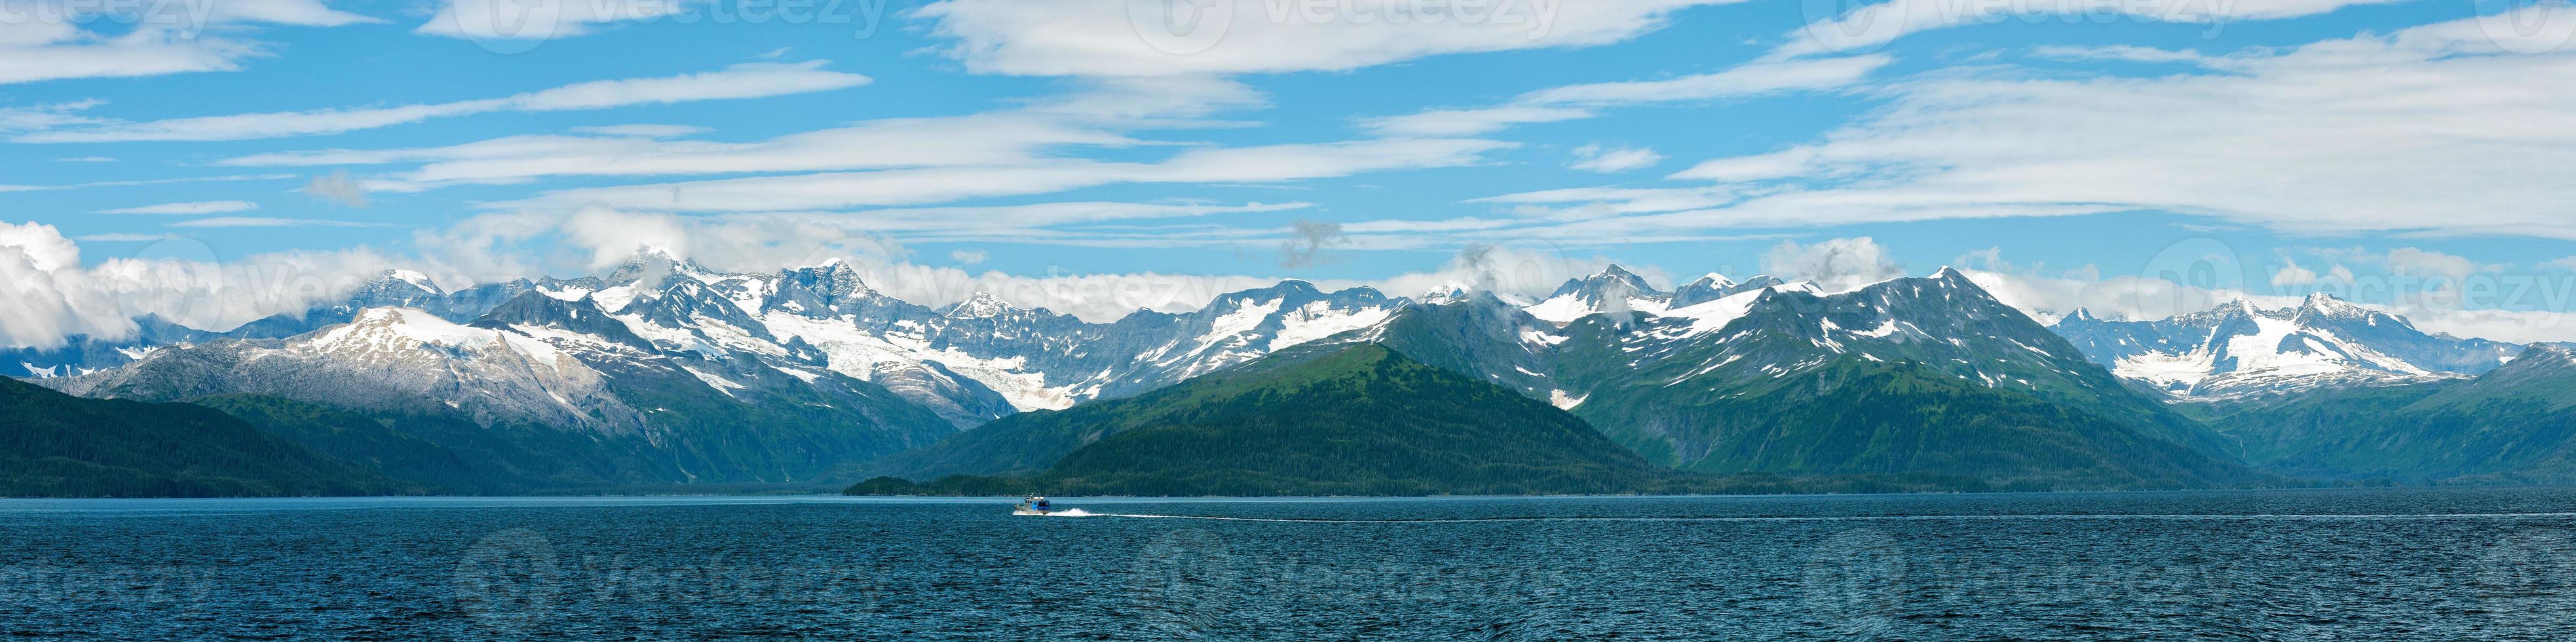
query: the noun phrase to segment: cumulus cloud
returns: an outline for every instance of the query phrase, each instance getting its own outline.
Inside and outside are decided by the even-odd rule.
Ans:
[[[1457,289],[1530,299],[1550,293],[1567,281],[1597,273],[1615,262],[1611,259],[1600,255],[1582,256],[1543,243],[1514,242],[1497,244],[1470,244],[1462,248],[1438,269],[1401,274],[1380,280],[1372,285],[1392,295],[1414,296]],[[1628,267],[1649,272],[1658,272],[1640,264],[1623,263]]]
[[[128,337],[137,329],[130,319],[150,313],[194,327],[222,330],[277,313],[299,313],[320,302],[339,300],[397,260],[362,249],[333,252],[296,252],[255,255],[232,261],[217,261],[213,250],[190,240],[135,236],[102,240],[153,241],[156,258],[110,258],[85,265],[78,245],[47,224],[0,224],[0,346],[58,346],[73,333],[112,338]],[[405,266],[439,271],[438,262],[401,258]]]
[[[1904,267],[1870,237],[1832,239],[1812,244],[1784,241],[1774,247],[1761,258],[1765,271],[1782,278],[1812,281],[1829,291],[1843,291],[1905,275]]]
[[[2293,260],[2285,258],[2283,267],[2274,273],[2269,282],[2276,288],[2286,288],[2306,286],[2316,283],[2321,276],[2316,272],[2300,266]]]
[[[972,249],[955,249],[948,254],[952,260],[960,264],[969,266],[981,264],[989,259],[989,254],[986,250]]]

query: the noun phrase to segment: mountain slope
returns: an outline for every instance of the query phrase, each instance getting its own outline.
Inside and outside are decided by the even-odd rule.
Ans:
[[[396,481],[322,456],[286,440],[262,432],[220,411],[189,405],[82,399],[13,380],[0,379],[0,496],[142,497],[285,496],[409,494],[424,491],[417,485]]]
[[[2256,465],[2294,475],[2349,480],[2548,483],[2576,482],[2576,351],[2554,346],[2536,346],[2511,363],[2472,380],[2446,380],[2408,385],[2343,388],[2231,399],[2190,408],[2233,440],[2243,457]]]
[[[1030,482],[1055,493],[1154,495],[1379,495],[1633,492],[1666,476],[1565,413],[1502,389],[1412,360],[1380,345],[1349,344],[1302,347],[1137,397],[1095,402],[1068,411],[1033,413],[995,422],[901,459],[917,479],[953,474],[1039,473]]]
[[[2047,329],[1993,298],[1958,271],[1945,270],[1931,277],[1898,279],[1845,293],[1821,295],[1808,288],[1767,287],[1623,322],[1608,314],[1587,315],[1557,327],[1493,301],[1413,308],[1385,326],[1347,339],[1383,341],[1410,354],[1445,355],[1434,364],[1515,389],[1570,411],[1655,463],[1708,474],[1881,475],[1930,479],[1955,490],[2225,487],[2257,478],[2253,472],[2220,460],[2216,436],[2090,364]]]
[[[528,292],[471,325],[457,325],[422,311],[391,308],[365,310],[349,323],[278,341],[221,340],[160,351],[125,368],[42,382],[84,396],[176,401],[237,394],[276,397],[400,424],[408,436],[429,441],[489,467],[494,485],[546,484],[559,487],[726,482],[783,483],[810,481],[847,464],[929,443],[953,431],[951,424],[875,385],[820,369],[689,351],[661,352],[584,299],[571,302]]]
[[[2483,374],[2511,360],[2523,347],[2511,344],[2425,333],[2401,318],[2365,309],[2320,293],[2294,308],[2264,310],[2240,299],[2213,310],[2154,321],[2104,321],[2080,309],[2060,320],[2053,328],[2094,361],[2122,377],[2162,389],[2180,398],[2204,400],[2340,387],[2400,385]]]

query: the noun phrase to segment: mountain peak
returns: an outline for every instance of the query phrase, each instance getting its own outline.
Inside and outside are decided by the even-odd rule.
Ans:
[[[2359,314],[2367,312],[2358,306],[2330,294],[2321,292],[2308,295],[2301,304],[2303,309],[2329,313],[2344,314]]]
[[[1473,290],[1463,285],[1453,283],[1427,292],[1417,297],[1421,303],[1429,305],[1442,305],[1470,300],[1474,297]]]
[[[381,272],[360,288],[362,293],[381,297],[389,293],[416,291],[434,295],[443,295],[447,292],[438,286],[429,276],[421,272],[405,269],[389,269]]]
[[[988,292],[977,291],[967,299],[947,307],[941,311],[942,315],[951,318],[986,318],[998,316],[1018,308]]]

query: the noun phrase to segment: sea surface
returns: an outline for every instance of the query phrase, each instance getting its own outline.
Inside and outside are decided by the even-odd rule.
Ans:
[[[1058,500],[1089,517],[1010,517],[1007,499],[737,498],[109,500],[0,500],[0,637],[104,639],[477,639],[1238,640],[2008,640],[2576,640],[2576,488],[2412,488],[2155,493],[1637,498],[1457,498],[1353,500]]]

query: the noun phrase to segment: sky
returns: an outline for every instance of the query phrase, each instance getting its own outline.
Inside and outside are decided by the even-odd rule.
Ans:
[[[1532,295],[1614,262],[1668,286],[1714,272],[1737,278],[1763,273],[1844,286],[1958,266],[2043,321],[2080,306],[2109,317],[2160,318],[2243,297],[2279,306],[2320,291],[2408,316],[2426,329],[2513,341],[2576,341],[2576,131],[2576,8],[2554,2],[2388,0],[725,0],[0,0],[0,344],[44,346],[69,334],[122,335],[145,313],[215,329],[329,300],[385,268],[419,269],[449,286],[590,273],[655,247],[722,269],[762,270],[848,259],[880,289],[933,306],[983,291],[1104,321],[1141,307],[1176,311],[1285,277],[1410,295],[1457,285]]]

